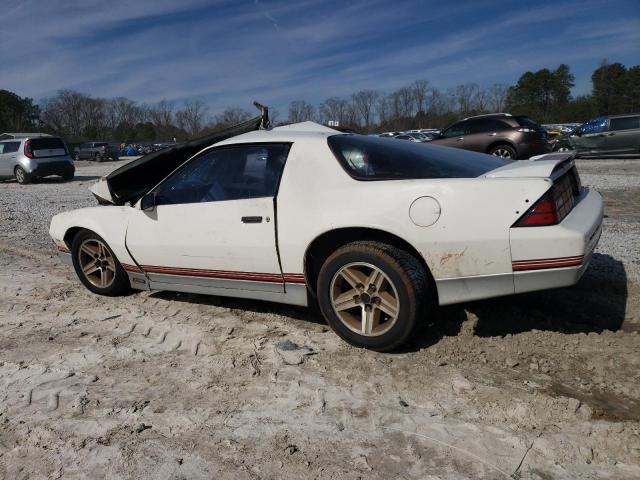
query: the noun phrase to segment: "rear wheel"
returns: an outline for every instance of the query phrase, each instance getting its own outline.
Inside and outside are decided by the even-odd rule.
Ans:
[[[17,166],[14,171],[16,180],[19,184],[26,184],[30,183],[31,179],[31,177],[22,167],[18,166]]]
[[[74,177],[74,173],[66,173],[62,175],[63,180],[68,181],[72,180]]]
[[[98,153],[97,152],[94,156],[94,160],[97,162],[102,162],[103,160],[103,156]]]
[[[492,155],[510,159],[516,159],[516,153],[514,149],[508,145],[498,145],[494,147],[488,152]]]
[[[320,271],[318,282],[318,297],[320,309],[331,327],[338,335],[350,344],[379,351],[389,351],[401,345],[414,331],[423,308],[427,286],[426,273],[418,260],[401,249],[377,242],[354,242],[340,248],[326,260]]]
[[[74,160],[76,161],[80,161],[80,157],[79,153],[76,153],[74,156]]]
[[[97,294],[109,296],[117,296],[127,292],[130,286],[128,276],[111,250],[106,243],[100,236],[93,232],[86,230],[79,233],[74,237],[72,245],[72,257],[74,268],[81,282],[91,291]]]

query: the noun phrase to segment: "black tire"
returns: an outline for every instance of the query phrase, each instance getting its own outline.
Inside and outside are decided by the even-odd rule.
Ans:
[[[379,242],[362,241],[348,244],[335,251],[324,263],[320,271],[317,286],[317,296],[320,309],[331,328],[349,344],[378,351],[390,351],[404,343],[416,329],[419,320],[429,302],[427,274],[419,261],[404,250]],[[344,323],[333,308],[331,287],[333,279],[342,268],[355,263],[364,263],[372,265],[383,272],[392,283],[397,293],[399,306],[396,320],[388,330],[376,336],[369,336],[355,332]]]
[[[22,185],[30,183],[32,179],[31,175],[26,172],[22,167],[18,166],[16,166],[14,171],[15,177],[17,182]]]
[[[68,181],[72,180],[74,177],[74,173],[65,173],[67,174],[63,174],[62,177],[63,180]]]
[[[102,155],[101,155],[97,153],[94,156],[94,160],[97,162],[102,162],[103,160],[103,159]]]
[[[75,161],[80,161],[80,157],[79,153],[75,153],[74,158]]]
[[[74,237],[71,250],[74,269],[78,277],[85,287],[94,293],[106,296],[118,296],[127,293],[130,289],[130,284],[128,276],[115,255],[106,242],[100,236],[93,232],[88,230],[83,230]],[[91,240],[101,242],[106,248],[109,254],[113,258],[115,266],[115,274],[112,281],[106,288],[102,288],[92,283],[83,272],[80,262],[80,248],[87,240]]]
[[[490,149],[488,153],[491,155],[499,156],[503,158],[509,158],[513,160],[517,159],[517,154],[514,148],[508,145],[504,144],[500,144],[495,146]]]

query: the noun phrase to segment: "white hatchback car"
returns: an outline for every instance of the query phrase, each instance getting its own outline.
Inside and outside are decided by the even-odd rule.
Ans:
[[[382,351],[393,349],[405,341],[428,313],[430,307],[575,284],[587,267],[601,232],[604,205],[598,193],[582,186],[570,154],[551,154],[534,160],[512,162],[487,155],[439,146],[349,134],[308,122],[270,129],[248,127],[144,157],[114,172],[92,189],[101,202],[115,205],[81,209],[54,216],[49,233],[86,287],[97,294],[118,295],[129,289],[164,290],[249,298],[307,306],[310,294],[317,298],[322,312],[332,329],[350,344]]]

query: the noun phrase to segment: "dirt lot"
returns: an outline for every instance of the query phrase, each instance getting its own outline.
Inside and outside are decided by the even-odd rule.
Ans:
[[[59,262],[47,233],[49,220],[56,212],[95,204],[86,187],[118,164],[78,164],[77,179],[68,183],[51,180],[24,187],[8,181],[0,185],[0,475],[7,479],[72,478],[227,479],[316,478],[322,479],[551,478],[640,478],[640,160],[578,161],[583,183],[598,187],[606,201],[605,231],[590,268],[576,287],[445,308],[403,352],[382,354],[352,348],[339,340],[313,311],[266,303],[170,293],[136,293],[120,299],[96,297],[80,286],[71,269]],[[286,351],[287,340],[303,348]]]

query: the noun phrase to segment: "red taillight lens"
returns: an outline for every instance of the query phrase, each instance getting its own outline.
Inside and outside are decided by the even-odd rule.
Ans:
[[[514,227],[546,226],[559,224],[559,220],[553,195],[552,190],[549,190],[546,194],[537,201],[514,225]]]
[[[34,158],[33,152],[31,148],[30,141],[31,140],[26,140],[24,146],[23,152],[26,157],[30,158]]]

